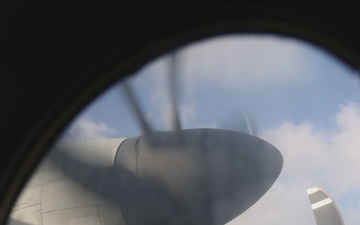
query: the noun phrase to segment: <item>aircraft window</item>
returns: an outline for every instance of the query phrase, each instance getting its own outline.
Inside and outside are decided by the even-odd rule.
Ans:
[[[272,35],[252,35],[248,34],[216,37],[194,43],[173,51],[148,63],[129,79],[114,85],[91,104],[74,120],[27,184],[14,206],[8,224],[183,224],[222,224],[313,225],[332,224],[335,220],[349,225],[360,223],[360,181],[357,174],[360,169],[359,139],[360,127],[360,89],[358,73],[327,52],[315,46],[297,39]],[[337,215],[337,206],[342,215]]]

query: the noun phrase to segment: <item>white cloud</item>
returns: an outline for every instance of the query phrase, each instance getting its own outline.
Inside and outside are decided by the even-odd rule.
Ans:
[[[347,225],[354,225],[359,223],[360,219],[360,205],[358,202],[360,195],[360,180],[358,174],[360,170],[360,141],[359,137],[360,131],[360,106],[354,103],[349,103],[341,107],[340,111],[335,116],[335,121],[338,128],[336,132],[329,132],[326,130],[322,130],[314,125],[309,123],[296,124],[291,122],[286,122],[275,128],[266,130],[263,134],[263,138],[274,145],[282,152],[284,159],[284,165],[283,170],[278,180],[268,193],[256,204],[247,212],[240,216],[237,220],[230,224],[256,224],[277,225],[281,224],[308,225],[314,225],[315,221],[306,192],[307,188],[318,186],[322,187],[331,194],[337,202]]]
[[[80,117],[73,122],[67,130],[64,137],[62,137],[66,140],[71,140],[75,141],[82,140],[80,141],[87,140],[91,140],[102,139],[110,137],[111,135],[115,133],[115,129],[107,125],[106,123],[102,122],[97,122],[88,117]]]
[[[315,63],[313,58],[319,51],[315,52],[313,47],[298,40],[276,36],[264,35],[236,35],[216,38],[201,42],[195,43],[180,51],[179,56],[180,69],[185,77],[186,85],[198,86],[206,80],[211,83],[229,88],[255,88],[261,85],[273,85],[281,83],[293,83],[302,82],[308,79],[310,74],[315,72]]]

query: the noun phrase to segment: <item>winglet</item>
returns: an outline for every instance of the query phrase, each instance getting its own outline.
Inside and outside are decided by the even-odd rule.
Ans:
[[[313,187],[315,188],[309,188],[307,191],[315,218],[317,225],[344,225],[344,222],[340,212],[335,202],[325,191],[318,187]]]

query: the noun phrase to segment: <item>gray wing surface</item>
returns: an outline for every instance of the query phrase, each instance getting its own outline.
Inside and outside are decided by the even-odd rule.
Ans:
[[[344,225],[344,222],[340,212],[334,200],[323,190],[321,188],[315,187],[316,188],[311,188],[307,190],[308,195],[310,200],[312,209],[314,214],[317,225]]]

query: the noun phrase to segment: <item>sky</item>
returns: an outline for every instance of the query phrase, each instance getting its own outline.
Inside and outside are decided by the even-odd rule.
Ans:
[[[357,174],[360,169],[360,141],[358,137],[360,132],[360,84],[357,72],[324,50],[314,45],[297,39],[273,35],[250,35],[239,35],[220,36],[192,43],[175,51],[178,97],[177,102],[182,128],[221,128],[239,131],[245,131],[243,112],[254,120],[258,131],[256,135],[277,147],[284,157],[284,167],[278,179],[270,190],[253,207],[228,224],[305,225],[316,225],[306,191],[309,188],[318,186],[327,191],[336,201],[347,225],[354,225],[360,223],[360,180]],[[141,135],[141,130],[124,94],[122,84],[118,82],[87,107],[69,127],[62,137],[67,140],[88,140]],[[146,118],[153,130],[170,130],[171,111],[169,93],[169,82],[170,60],[169,55],[164,55],[148,63],[127,81],[134,91]]]

